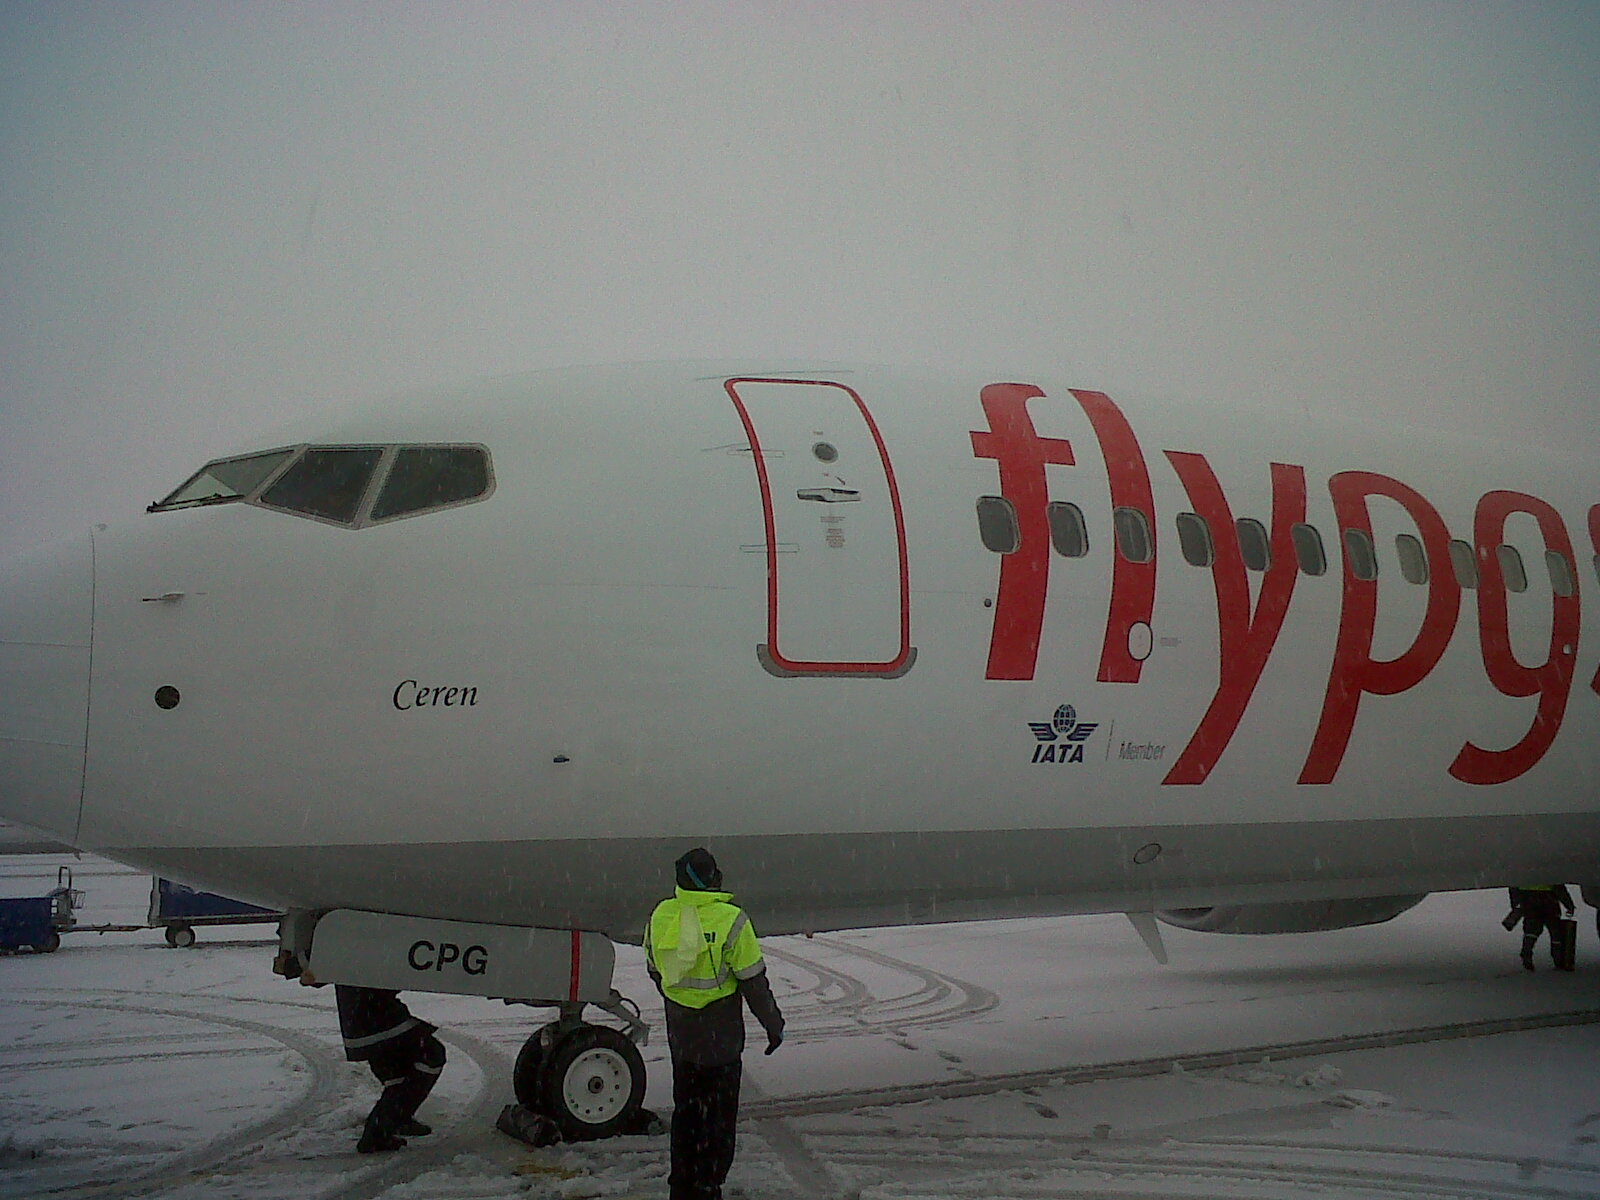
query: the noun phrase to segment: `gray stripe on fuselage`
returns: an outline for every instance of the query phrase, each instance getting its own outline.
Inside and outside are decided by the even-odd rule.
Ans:
[[[599,930],[620,941],[638,942],[654,905],[673,892],[673,860],[702,841],[715,852],[730,887],[761,935],[883,925],[1204,906],[1218,901],[1259,903],[1412,893],[1591,878],[1600,859],[1600,813],[1364,821],[1086,829],[783,835],[364,845],[170,848],[97,848],[97,852],[206,889],[275,907],[351,908],[492,923]]]

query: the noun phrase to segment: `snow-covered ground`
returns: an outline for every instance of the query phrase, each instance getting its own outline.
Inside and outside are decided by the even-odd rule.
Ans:
[[[1164,930],[1173,963],[1159,968],[1121,916],[868,931],[765,941],[775,988],[789,1020],[789,1039],[774,1057],[747,1054],[741,1150],[728,1187],[730,1198],[1203,1197],[1600,1197],[1600,979],[1592,910],[1583,909],[1578,972],[1521,971],[1515,935],[1500,929],[1504,893],[1439,895],[1388,925],[1314,935],[1243,939]],[[59,953],[0,958],[0,1196],[431,1200],[665,1195],[665,1138],[633,1138],[533,1151],[492,1130],[509,1095],[509,1060],[542,1014],[473,999],[412,994],[412,1009],[443,1027],[452,1060],[423,1114],[439,1131],[379,1160],[357,1156],[352,1145],[375,1088],[368,1073],[342,1060],[329,989],[309,990],[271,976],[272,926],[203,929],[194,949],[169,949],[158,932],[68,934]],[[85,924],[141,922],[150,881],[111,863],[72,861]],[[44,894],[65,858],[0,856],[0,896]],[[637,949],[621,948],[617,985],[660,1021]],[[658,1035],[646,1049],[652,1108],[670,1110],[666,1048]]]

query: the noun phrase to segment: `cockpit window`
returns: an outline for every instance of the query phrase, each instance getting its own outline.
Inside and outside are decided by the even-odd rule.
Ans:
[[[208,464],[177,489],[162,500],[149,507],[154,511],[234,500],[250,494],[295,452],[293,447],[217,461]]]
[[[150,512],[237,501],[355,528],[482,500],[494,489],[489,450],[472,445],[379,445],[371,446],[297,446],[211,462],[163,500],[148,507]]]
[[[488,454],[480,447],[401,447],[396,449],[389,472],[370,514],[372,520],[377,521],[465,502],[481,496],[489,489]]]
[[[383,453],[380,447],[343,449],[311,448],[259,497],[263,505],[345,524],[353,523],[372,476]]]

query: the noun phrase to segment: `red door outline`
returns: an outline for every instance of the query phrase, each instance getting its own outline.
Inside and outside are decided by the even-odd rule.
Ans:
[[[725,389],[737,411],[748,437],[762,498],[767,560],[767,642],[757,650],[763,664],[772,674],[788,677],[822,676],[897,677],[906,673],[915,662],[915,650],[910,646],[908,557],[903,512],[895,474],[880,431],[865,403],[854,389],[834,381],[790,378],[736,377],[725,381]],[[895,656],[883,661],[822,661],[789,659],[779,650],[779,560],[775,512],[771,485],[760,442],[749,412],[736,391],[739,384],[789,384],[834,388],[845,393],[859,412],[877,450],[887,484],[895,528],[899,579],[899,646]]]

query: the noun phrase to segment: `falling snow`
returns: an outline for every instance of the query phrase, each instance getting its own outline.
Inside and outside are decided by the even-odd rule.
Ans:
[[[727,1187],[730,1200],[1099,1197],[1600,1196],[1600,1095],[1592,1082],[1600,1047],[1596,944],[1585,934],[1577,973],[1522,972],[1500,892],[1439,895],[1387,925],[1313,935],[1232,937],[1167,930],[1172,966],[1157,967],[1120,915],[864,931],[766,941],[774,988],[789,1017],[789,1039],[775,1057],[747,1056],[740,1153]],[[171,950],[155,931],[69,934],[58,954],[0,958],[0,1196],[437,1200],[665,1196],[666,1138],[638,1137],[532,1151],[492,1129],[509,1096],[508,1065],[540,1014],[471,998],[412,994],[412,1008],[441,1026],[452,1059],[423,1113],[438,1132],[378,1161],[352,1149],[374,1089],[364,1068],[342,1060],[330,995],[272,977],[270,926],[202,930],[196,948]],[[142,921],[149,879],[98,859],[75,863],[85,924]],[[54,884],[55,858],[0,856],[0,895],[30,895]],[[660,1013],[635,948],[621,948],[617,982],[659,1026]],[[650,1107],[669,1111],[669,1069],[659,1034],[646,1049]]]

